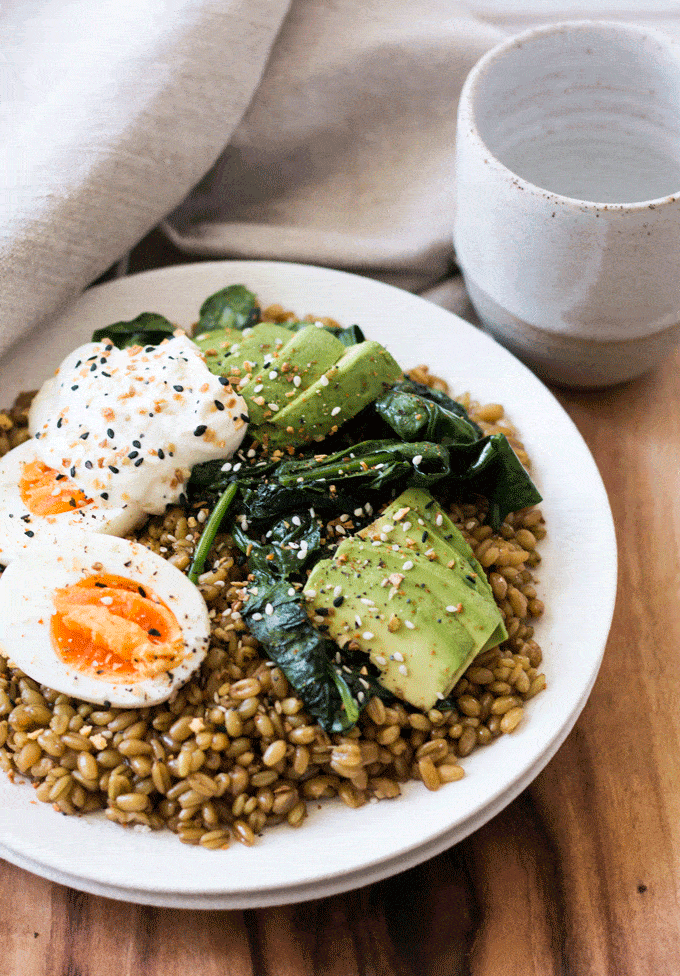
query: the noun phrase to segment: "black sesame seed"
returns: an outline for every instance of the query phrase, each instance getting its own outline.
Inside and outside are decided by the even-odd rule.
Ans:
[[[140,595],[144,598],[148,597],[147,596],[146,592],[142,586],[138,586],[138,591]]]
[[[160,631],[159,631],[155,628],[150,628],[148,632],[150,636],[156,637],[160,637],[161,636]]]
[[[96,582],[94,585],[99,588],[106,588],[106,584],[102,582]]]
[[[74,464],[70,469],[70,475],[73,479],[76,475],[76,468]]]
[[[139,456],[139,452],[137,451],[133,451],[128,454],[128,458],[130,459],[134,459],[138,457]]]
[[[423,543],[427,540],[428,536],[428,533],[426,529],[422,534],[421,538],[421,542],[423,542]]]
[[[110,495],[106,492],[102,492],[100,496],[102,498],[105,500],[108,500],[109,496]]]
[[[345,598],[342,594],[333,600],[333,606],[336,607],[340,607],[343,603]]]
[[[105,371],[101,371],[101,375],[105,377],[110,378],[111,376],[111,374]]]
[[[76,508],[76,500],[72,497],[70,497],[69,500],[69,506],[73,508]]]
[[[214,402],[215,406],[218,411],[223,411],[225,408],[224,404],[220,401],[216,399]]]
[[[141,442],[138,440],[133,440],[132,443],[133,447],[137,448],[141,448]]]
[[[219,376],[218,379],[220,384],[224,386],[229,386],[230,384],[229,378],[225,376]]]
[[[159,448],[157,453],[158,459],[163,460],[165,456],[165,455],[164,451],[160,448]]]
[[[247,414],[241,413],[240,416],[242,420],[246,423],[250,422],[249,421],[249,415]]]
[[[62,424],[63,421],[61,417],[57,420],[56,428],[57,427],[58,429],[61,428]]]
[[[173,389],[177,392],[183,392],[184,388],[182,385],[177,384],[173,386]]]
[[[154,351],[155,347],[151,345],[150,345],[146,347],[144,351],[147,353]]]
[[[34,533],[35,534],[32,530],[26,530],[25,533],[26,536],[30,538],[34,537]]]
[[[90,372],[92,372],[96,371],[97,367],[97,363],[95,362],[93,362],[90,367]]]
[[[117,474],[119,473],[119,469],[116,467],[112,465],[108,465],[109,469],[112,473]]]
[[[107,431],[107,436],[110,438],[114,438],[115,434],[114,430],[112,428],[108,428]]]
[[[201,424],[196,427],[193,432],[194,436],[202,436],[207,430],[207,425]]]
[[[78,389],[78,384],[75,384],[71,386],[71,390],[74,391]]]
[[[93,465],[91,461],[87,460],[85,462],[85,468],[89,470],[93,469]]]
[[[144,459],[143,457],[135,461],[134,464],[135,467],[138,467],[143,463]]]
[[[55,476],[55,480],[58,481],[65,479],[66,477],[64,474],[60,473],[59,473]]]
[[[87,440],[89,436],[89,432],[87,431],[80,435],[80,439],[85,440]]]

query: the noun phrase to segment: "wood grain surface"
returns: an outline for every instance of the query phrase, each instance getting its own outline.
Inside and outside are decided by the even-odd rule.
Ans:
[[[602,668],[590,700],[570,736],[546,769],[516,801],[467,840],[421,866],[385,881],[344,895],[287,907],[245,911],[187,911],[141,907],[95,897],[58,886],[0,861],[0,976],[399,976],[672,976],[680,971],[680,572],[680,351],[659,370],[639,380],[605,392],[555,391],[592,450],[609,492],[619,543],[619,591],[614,621]]]

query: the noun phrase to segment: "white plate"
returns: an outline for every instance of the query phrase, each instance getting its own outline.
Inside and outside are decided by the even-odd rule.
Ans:
[[[455,394],[469,390],[481,401],[503,402],[533,458],[549,534],[542,547],[541,592],[548,610],[537,628],[549,687],[527,706],[528,715],[516,732],[465,759],[466,778],[432,793],[412,782],[398,800],[372,803],[354,812],[335,800],[311,812],[301,830],[282,827],[269,830],[252,849],[235,844],[224,853],[184,846],[169,832],[149,834],[123,829],[100,816],[68,818],[34,799],[30,785],[13,785],[0,776],[0,852],[6,859],[37,874],[85,891],[141,903],[193,908],[242,908],[286,903],[330,895],[372,882],[417,864],[461,840],[508,804],[541,770],[563,742],[584,705],[598,671],[612,617],[616,584],[616,545],[609,503],[595,463],[574,425],[548,390],[521,364],[485,334],[441,308],[401,290],[346,273],[292,264],[235,261],[185,265],[128,277],[88,291],[48,330],[22,341],[0,364],[0,388],[7,403],[17,391],[38,386],[71,347],[90,338],[93,329],[147,310],[158,311],[185,328],[193,324],[203,298],[229,283],[244,283],[254,290],[265,305],[277,301],[301,314],[331,315],[345,325],[358,323],[369,337],[382,341],[406,369],[425,362],[448,379]]]

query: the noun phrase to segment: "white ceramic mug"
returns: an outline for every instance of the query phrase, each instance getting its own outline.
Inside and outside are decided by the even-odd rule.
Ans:
[[[615,22],[581,21],[555,24],[525,32],[502,43],[485,55],[472,70],[463,87],[458,112],[454,241],[457,258],[472,302],[483,324],[496,338],[547,380],[583,387],[603,386],[630,379],[657,365],[680,338],[680,53],[675,42],[653,31]]]

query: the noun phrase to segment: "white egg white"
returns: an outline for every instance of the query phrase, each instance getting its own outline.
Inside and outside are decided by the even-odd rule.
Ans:
[[[165,701],[190,678],[206,656],[210,638],[210,622],[207,607],[199,590],[173,565],[140,544],[111,536],[69,529],[53,540],[34,542],[25,554],[12,562],[0,577],[0,652],[12,663],[36,681],[66,695],[100,705],[107,702],[120,707],[141,707]],[[180,626],[184,643],[184,655],[180,663],[170,670],[154,677],[119,683],[79,671],[63,661],[54,648],[50,632],[51,618],[55,611],[53,596],[55,589],[74,584],[87,577],[101,573],[125,577],[153,592],[174,614]]]
[[[22,499],[19,484],[23,475],[24,465],[37,459],[34,440],[29,440],[10,451],[0,459],[0,565],[6,565],[24,553],[33,542],[51,539],[66,529],[79,529],[112,535],[125,535],[142,523],[147,517],[138,503],[132,503],[113,508],[100,508],[95,502],[72,511],[46,516],[32,514]]]

